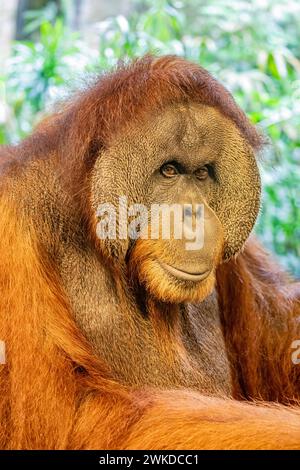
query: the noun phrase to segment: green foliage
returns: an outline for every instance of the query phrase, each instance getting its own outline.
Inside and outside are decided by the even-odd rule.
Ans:
[[[71,33],[62,19],[54,20],[51,7],[43,14],[31,13],[28,27],[30,31],[39,27],[38,41],[16,43],[4,77],[0,78],[0,99],[8,104],[4,114],[5,125],[1,125],[2,112],[0,115],[0,143],[18,140],[28,133],[50,103],[62,95],[78,76],[86,72],[106,69],[117,63],[119,59],[134,58],[150,51],[159,54],[173,53],[184,56],[203,65],[229,88],[238,102],[254,122],[261,127],[271,142],[261,163],[261,167],[264,186],[262,210],[256,230],[268,248],[276,252],[283,264],[296,274],[300,276],[300,101],[300,5],[298,0],[201,0],[173,1],[158,0],[138,1],[134,13],[127,18],[120,15],[98,24],[99,40],[98,50],[86,46],[80,38]]]
[[[13,46],[12,55],[7,65],[8,69],[6,77],[2,79],[7,108],[6,112],[10,114],[5,124],[5,131],[0,125],[0,140],[2,138],[2,144],[5,138],[11,142],[17,141],[27,135],[45,111],[49,102],[61,97],[61,93],[66,83],[70,83],[74,73],[81,73],[87,66],[89,54],[85,54],[85,48],[78,39],[78,35],[69,31],[64,25],[63,21],[59,18],[53,24],[48,21],[43,21],[40,26],[39,33],[39,40],[35,42],[28,41],[16,42]]]

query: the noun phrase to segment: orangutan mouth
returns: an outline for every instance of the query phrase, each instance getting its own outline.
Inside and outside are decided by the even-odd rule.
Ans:
[[[212,270],[206,270],[202,272],[193,273],[185,271],[182,270],[170,265],[166,263],[160,262],[160,264],[164,270],[178,279],[182,280],[191,281],[197,282],[202,281],[207,278],[211,271]]]

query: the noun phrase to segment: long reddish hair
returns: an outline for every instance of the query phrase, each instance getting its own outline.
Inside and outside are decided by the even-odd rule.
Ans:
[[[53,262],[42,249],[30,221],[13,198],[7,179],[3,178],[0,201],[0,339],[6,341],[7,363],[0,366],[0,448],[31,449],[101,448],[106,449],[135,448],[206,448],[300,448],[300,414],[298,408],[278,406],[256,406],[234,400],[209,397],[186,390],[161,391],[128,389],[114,380],[106,364],[94,354],[90,345],[75,323],[69,303],[63,291]],[[18,146],[3,148],[1,169],[10,168],[16,174],[30,160],[54,155],[61,171],[71,183],[69,188],[76,193],[85,194],[77,186],[83,187],[99,150],[109,145],[114,136],[130,121],[171,103],[193,101],[216,107],[236,124],[242,134],[254,149],[258,149],[263,140],[227,91],[202,68],[175,57],[156,58],[148,56],[129,66],[121,66],[112,74],[105,75],[88,90],[78,95],[53,116],[45,119],[32,135]],[[299,370],[291,362],[290,342],[300,336],[296,317],[299,313],[299,287],[291,284],[269,262],[258,245],[251,240],[237,258],[219,267],[217,285],[225,338],[232,367],[234,393],[236,398],[273,400],[294,403],[299,396]]]

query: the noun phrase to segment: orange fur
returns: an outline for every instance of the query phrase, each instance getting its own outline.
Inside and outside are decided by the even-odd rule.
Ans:
[[[300,367],[291,363],[291,341],[300,339],[299,322],[299,288],[277,273],[257,244],[251,240],[237,258],[217,268],[217,281],[224,333],[233,374],[233,391],[236,399],[274,400],[290,405],[254,404],[234,400],[203,396],[199,393],[186,390],[155,391],[127,388],[113,380],[107,366],[94,353],[75,322],[54,264],[42,250],[32,226],[10,197],[9,190],[2,188],[0,202],[0,339],[6,341],[7,363],[0,366],[0,449],[131,449],[136,448],[159,449],[225,449],[272,448],[291,449],[300,448],[300,414],[298,404]],[[146,57],[128,68],[122,66],[115,74],[104,77],[88,92],[84,93],[62,111],[44,121],[32,135],[17,147],[4,148],[1,172],[7,164],[16,176],[31,158],[40,159],[54,154],[59,171],[71,182],[70,200],[75,199],[80,213],[87,215],[88,198],[86,184],[90,170],[101,149],[107,147],[117,132],[134,119],[139,120],[142,114],[161,109],[175,102],[200,102],[216,107],[234,122],[254,150],[260,147],[262,139],[229,94],[204,70],[181,59],[172,57],[158,58]]]
[[[169,449],[217,449],[271,448],[294,449],[300,447],[300,410],[276,405],[260,406],[235,401],[203,396],[195,392],[181,391],[137,391],[124,388],[112,380],[105,366],[93,354],[88,344],[74,323],[66,300],[61,292],[55,271],[36,243],[34,233],[8,199],[3,197],[0,204],[1,222],[1,261],[0,336],[7,343],[7,364],[0,367],[0,447],[6,449],[89,449],[93,448],[112,449],[154,448]],[[246,263],[245,254],[241,254],[239,263]],[[237,297],[233,291],[232,302]]]
[[[221,312],[224,332],[234,377],[234,389],[236,398],[259,399],[271,401],[289,402],[298,401],[300,397],[300,366],[292,363],[292,342],[300,339],[300,283],[294,283],[273,263],[258,243],[253,239],[246,243],[244,251],[234,260],[219,267],[217,277]]]

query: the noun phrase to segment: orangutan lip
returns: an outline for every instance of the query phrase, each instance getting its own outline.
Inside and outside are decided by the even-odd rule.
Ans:
[[[196,281],[201,281],[207,278],[211,270],[207,270],[201,273],[192,273],[184,271],[183,271],[168,264],[161,262],[160,263],[160,264],[167,272],[171,274],[178,279],[183,280]]]

